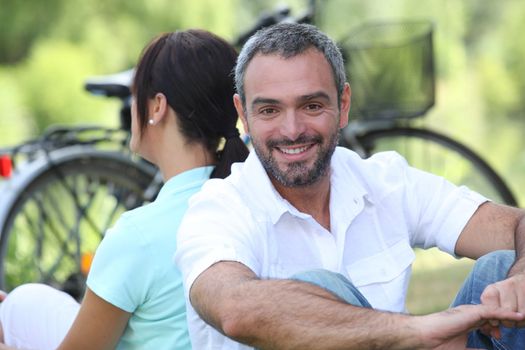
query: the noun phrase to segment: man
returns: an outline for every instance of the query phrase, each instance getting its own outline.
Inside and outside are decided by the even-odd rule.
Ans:
[[[181,270],[191,306],[188,315],[193,348],[200,349],[464,349],[468,338],[468,347],[491,347],[493,343],[506,342],[506,348],[523,348],[518,330],[524,325],[525,302],[524,251],[525,228],[524,211],[494,204],[465,188],[458,188],[438,177],[410,168],[400,156],[392,152],[377,155],[368,160],[361,160],[354,152],[336,147],[340,129],[346,126],[350,107],[350,87],[345,81],[343,61],[334,43],[312,25],[280,24],[259,32],[247,42],[239,56],[235,73],[238,95],[234,95],[235,106],[253,142],[254,150],[245,163],[235,166],[227,180],[210,180],[193,200],[180,229],[176,261]],[[492,251],[507,249],[515,251],[494,253],[480,260],[455,302],[462,305],[440,313],[417,317],[403,314],[406,291],[414,255],[411,246],[437,247],[452,254],[476,259]],[[500,323],[506,326],[501,337]]]

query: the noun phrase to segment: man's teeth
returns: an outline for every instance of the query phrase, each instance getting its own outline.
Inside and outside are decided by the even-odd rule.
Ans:
[[[281,150],[283,153],[290,154],[298,154],[305,151],[308,147],[306,146],[298,148],[290,148],[292,149],[285,148],[281,148]]]

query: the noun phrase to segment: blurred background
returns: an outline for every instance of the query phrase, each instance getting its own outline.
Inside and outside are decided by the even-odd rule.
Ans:
[[[99,124],[117,127],[119,102],[92,96],[83,90],[83,82],[87,77],[115,73],[133,67],[144,45],[160,32],[191,28],[205,28],[231,41],[252,26],[260,15],[281,5],[290,6],[294,15],[300,15],[307,7],[307,0],[270,1],[254,0],[161,0],[139,1],[115,0],[0,0],[0,147],[7,146],[38,135],[51,124]],[[434,45],[437,74],[436,106],[418,122],[464,143],[481,155],[502,175],[521,203],[525,203],[525,194],[521,189],[525,184],[525,98],[525,45],[520,38],[525,26],[525,1],[517,0],[495,1],[488,0],[317,0],[316,24],[337,41],[366,21],[428,19],[435,23]],[[410,312],[421,313],[445,307],[450,302],[449,289],[456,289],[470,263],[453,264],[434,251],[421,258],[415,269],[416,285],[411,287],[410,300],[427,299],[422,302],[409,302]],[[431,292],[446,299],[432,303],[424,296]],[[450,283],[434,285],[434,281],[447,278]]]

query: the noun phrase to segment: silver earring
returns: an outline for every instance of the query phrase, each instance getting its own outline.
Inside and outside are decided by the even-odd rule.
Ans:
[[[148,124],[153,126],[155,123],[153,119],[149,119],[148,122]]]

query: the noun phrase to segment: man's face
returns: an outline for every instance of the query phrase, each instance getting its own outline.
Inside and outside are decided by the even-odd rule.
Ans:
[[[235,96],[235,103],[246,130],[250,135],[256,152],[273,182],[288,187],[306,186],[314,183],[327,174],[331,157],[338,141],[339,130],[348,123],[348,111],[350,104],[350,91],[347,84],[341,100],[341,109],[337,102],[337,91],[330,65],[318,50],[310,49],[300,55],[286,59],[276,55],[256,55],[248,65],[245,76],[246,112],[242,108],[239,97]]]

